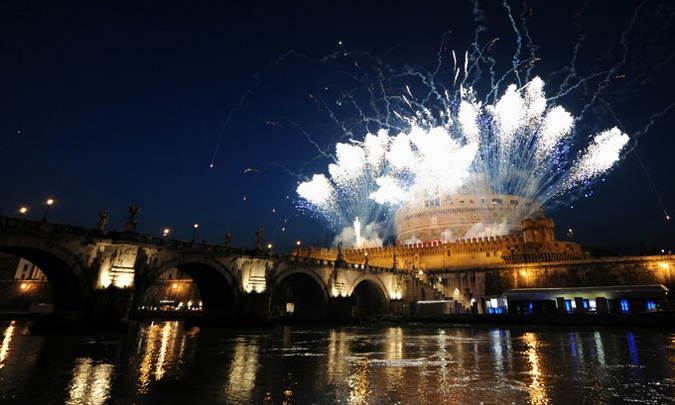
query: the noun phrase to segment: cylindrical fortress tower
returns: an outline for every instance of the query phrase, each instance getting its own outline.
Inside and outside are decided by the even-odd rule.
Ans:
[[[555,240],[554,232],[555,228],[553,219],[544,217],[540,217],[538,218],[527,219],[522,222],[522,229],[524,241],[526,243],[539,243],[550,242]]]
[[[459,239],[479,237],[508,235],[522,232],[521,221],[535,215],[540,208],[540,204],[536,200],[513,195],[494,194],[474,195],[470,194],[438,195],[432,196],[421,196],[399,209],[395,216],[395,225],[397,237],[397,243],[409,243],[435,241],[453,241]]]

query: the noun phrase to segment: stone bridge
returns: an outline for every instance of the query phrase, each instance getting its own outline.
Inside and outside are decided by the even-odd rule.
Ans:
[[[20,256],[36,264],[46,276],[52,288],[54,300],[54,317],[65,322],[127,319],[142,302],[144,293],[163,272],[176,268],[190,276],[200,291],[204,321],[224,324],[267,318],[273,313],[294,307],[293,316],[303,320],[340,319],[397,312],[406,300],[412,284],[419,282],[410,273],[381,268],[370,267],[366,264],[349,264],[341,260],[332,261],[272,253],[261,248],[245,249],[140,235],[133,231],[120,232],[4,217],[0,217],[0,251]]]

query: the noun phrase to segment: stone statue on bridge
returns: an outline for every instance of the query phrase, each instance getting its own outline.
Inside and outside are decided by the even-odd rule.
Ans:
[[[256,240],[254,247],[255,250],[262,250],[263,248],[263,228],[259,227],[255,234],[257,239]]]
[[[129,206],[129,208],[130,216],[128,222],[132,223],[136,223],[137,222],[136,219],[140,210],[140,207],[134,204],[133,204]]]
[[[231,243],[232,236],[230,232],[226,232],[228,233],[225,233],[225,247],[230,247],[230,243]]]
[[[96,230],[103,231],[105,226],[108,222],[109,218],[109,213],[106,211],[100,211],[98,215],[99,215],[99,219],[97,224],[96,226]]]
[[[337,253],[337,258],[335,262],[335,267],[338,268],[347,268],[348,266],[344,258],[344,255],[342,251],[343,245],[341,240],[337,245],[338,255]]]
[[[136,219],[138,214],[140,210],[140,207],[134,204],[133,204],[128,207],[130,208],[129,209],[130,215],[125,227],[125,232],[132,233],[136,233],[136,223],[137,223]]]

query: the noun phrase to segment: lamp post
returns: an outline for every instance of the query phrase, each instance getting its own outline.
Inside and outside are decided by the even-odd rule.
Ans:
[[[169,228],[165,228],[163,231],[163,237],[165,237],[169,234],[170,230]]]
[[[50,198],[46,200],[46,208],[45,213],[43,217],[42,222],[47,222],[47,218],[49,210],[54,201],[54,200]]]
[[[20,213],[22,217],[22,219],[25,219],[25,215],[28,211],[28,208],[24,206],[22,206],[19,210]]]
[[[197,228],[198,230],[199,224],[197,223],[195,223],[193,227],[194,227],[193,233],[192,242],[195,242],[196,238]]]
[[[522,270],[521,273],[522,276],[525,277],[526,283],[526,288],[529,288],[529,271],[527,270]]]
[[[171,309],[176,310],[178,307],[177,303],[178,295],[178,285],[177,283],[173,283],[172,288],[172,300],[173,308]]]

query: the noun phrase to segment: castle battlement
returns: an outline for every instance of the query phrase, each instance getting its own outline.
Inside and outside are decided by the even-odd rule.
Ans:
[[[372,267],[407,269],[411,270],[422,269],[440,269],[456,267],[467,267],[509,263],[525,263],[570,260],[580,259],[583,255],[580,246],[574,242],[556,241],[554,237],[554,224],[552,219],[540,217],[523,221],[521,233],[507,235],[460,239],[450,242],[435,240],[419,243],[367,248],[350,247],[343,249],[344,260],[351,264],[367,264]],[[311,257],[331,261],[337,260],[338,248],[304,248],[296,252],[301,257]],[[396,267],[393,260],[397,260]]]

